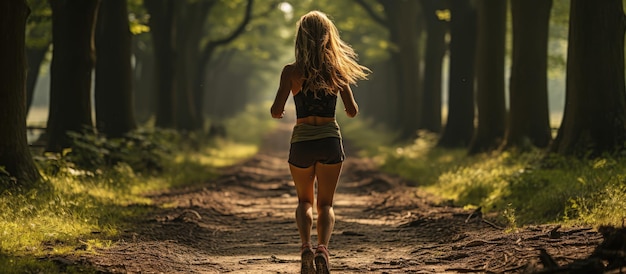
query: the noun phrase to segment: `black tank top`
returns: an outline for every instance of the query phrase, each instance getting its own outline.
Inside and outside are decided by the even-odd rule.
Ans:
[[[294,100],[296,109],[297,118],[302,118],[311,116],[328,117],[335,117],[335,112],[337,97],[337,95],[329,94],[322,91],[318,92],[317,97],[313,91],[304,92],[304,82],[303,84],[303,89],[294,96]]]

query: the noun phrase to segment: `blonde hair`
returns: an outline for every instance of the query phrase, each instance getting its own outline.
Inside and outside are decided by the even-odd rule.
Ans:
[[[354,84],[360,79],[367,79],[367,75],[371,72],[368,68],[357,63],[357,55],[353,49],[346,43],[340,39],[339,32],[331,20],[323,13],[319,11],[311,11],[301,17],[298,23],[298,28],[295,45],[295,65],[303,72],[306,82],[306,88],[308,89],[303,91],[311,90],[315,92],[322,90],[328,93],[337,94],[340,88],[345,85]]]

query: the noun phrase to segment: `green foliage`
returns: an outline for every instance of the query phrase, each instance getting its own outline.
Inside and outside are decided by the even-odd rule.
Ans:
[[[293,61],[293,31],[295,27],[287,20],[287,14],[279,9],[276,1],[255,1],[253,7],[253,16],[243,33],[229,44],[219,46],[215,51],[207,67],[209,76],[206,98],[207,113],[210,117],[220,119],[231,116],[245,110],[247,104],[261,102],[274,97],[278,82],[281,68],[286,64]],[[235,30],[243,19],[246,1],[221,1],[216,4],[209,15],[205,28],[207,33],[201,42],[202,46],[206,43],[224,38]],[[267,117],[264,112],[262,117]]]
[[[211,9],[211,11],[206,22],[207,33],[210,37],[209,40],[217,40],[222,39],[231,34],[235,29],[243,20],[247,3],[247,0],[219,0]],[[253,8],[256,10],[265,3],[261,2],[255,2]],[[269,5],[266,5],[262,8],[267,9]]]
[[[105,167],[112,167],[122,162],[128,165],[136,172],[159,171],[163,168],[163,160],[171,150],[171,144],[178,142],[181,137],[172,131],[152,129],[141,129],[128,134],[123,138],[118,138],[110,139],[98,134],[69,132],[68,134],[72,139],[73,143],[72,145],[73,149],[62,155],[66,157],[68,162],[72,162],[80,169],[85,170],[96,171],[100,168]]]
[[[541,166],[521,171],[511,181],[510,191],[515,194],[510,196],[510,201],[519,208],[520,218],[528,222],[535,221],[550,221],[555,220],[576,223],[600,225],[605,224],[620,225],[626,216],[626,196],[624,192],[626,184],[626,177],[622,172],[626,167],[626,163],[622,160],[608,157],[582,160],[551,155],[548,159],[540,159]],[[521,193],[527,193],[523,197]]]
[[[28,0],[27,2],[31,11],[29,17],[27,18],[26,31],[26,44],[27,48],[39,48],[48,47],[52,40],[52,11],[47,1],[43,0]]]
[[[399,175],[415,183],[417,187],[434,194],[443,200],[451,201],[457,205],[473,208],[481,206],[484,212],[498,213],[501,220],[513,228],[523,225],[558,222],[566,224],[601,225],[621,225],[626,216],[626,176],[623,172],[626,168],[626,160],[609,157],[590,159],[565,158],[553,155],[546,155],[544,151],[537,149],[526,152],[510,151],[468,156],[466,149],[445,149],[436,147],[437,135],[425,132],[419,132],[419,137],[409,144],[395,146],[390,143],[374,145],[385,134],[373,129],[365,123],[354,123],[347,121],[341,128],[349,131],[345,136],[353,144],[358,142],[361,148],[370,147],[368,155],[373,156],[380,160],[382,170]]]
[[[143,6],[143,0],[128,0],[129,22],[129,26],[130,30],[134,35],[138,35],[147,32],[151,29],[148,26],[149,19],[150,17],[147,12]]]
[[[506,208],[502,211],[502,217],[505,219],[508,226],[511,230],[516,229],[518,224],[517,219],[515,207],[514,209],[511,204],[508,204]]]
[[[57,273],[71,274],[78,273],[100,273],[96,270],[85,266],[77,265],[66,265],[58,264],[52,261],[43,261],[29,257],[19,257],[0,254],[0,273],[10,274],[25,273],[48,273],[46,274]]]
[[[413,143],[402,146],[393,147],[389,147],[386,151],[384,158],[383,170],[401,175],[420,185],[426,186],[430,186],[436,183],[440,175],[454,168],[460,164],[467,163],[468,159],[465,152],[461,150],[444,150],[435,147],[435,136],[426,132],[420,132],[420,138],[415,139]]]
[[[152,129],[140,129],[121,139],[108,139],[92,134],[72,133],[75,148],[66,150],[59,154],[48,154],[37,158],[36,163],[50,189],[34,189],[26,193],[5,191],[0,194],[0,273],[88,273],[96,271],[82,266],[70,266],[36,258],[60,256],[85,252],[94,252],[96,248],[106,248],[115,244],[114,240],[120,232],[132,228],[136,219],[158,208],[146,194],[173,188],[201,183],[208,184],[217,176],[217,168],[233,164],[255,154],[258,150],[257,143],[264,134],[264,130],[269,130],[268,114],[257,115],[262,110],[250,107],[248,112],[228,122],[226,128],[227,132],[235,133],[241,127],[250,129],[239,136],[233,133],[233,139],[226,137],[209,137],[203,133],[182,134],[171,131]],[[248,141],[251,143],[240,142],[232,139]]]

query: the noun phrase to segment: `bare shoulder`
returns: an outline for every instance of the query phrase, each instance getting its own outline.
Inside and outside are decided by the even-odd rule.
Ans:
[[[299,70],[295,64],[293,63],[291,63],[284,66],[282,73],[284,77],[294,80],[296,80],[299,78],[301,78]]]
[[[299,68],[294,64],[296,63],[291,63],[284,66],[281,77],[282,81],[288,82],[289,84],[290,90],[294,91],[294,96],[301,88],[302,84],[304,80],[303,78],[303,74]]]

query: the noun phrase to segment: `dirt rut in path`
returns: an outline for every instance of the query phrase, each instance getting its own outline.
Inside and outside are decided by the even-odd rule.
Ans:
[[[541,248],[546,250],[560,266],[578,259],[586,258],[602,240],[601,235],[590,228],[564,228],[556,230],[554,226],[529,227],[508,233],[479,215],[456,207],[432,204],[434,200],[410,187],[402,179],[379,172],[372,160],[356,157],[354,153],[348,153],[335,201],[336,224],[330,246],[332,273],[464,273],[471,272],[520,273],[532,266],[537,267]],[[224,170],[221,177],[193,188],[177,190],[152,196],[159,208],[155,214],[136,220],[136,227],[124,233],[112,248],[98,250],[96,254],[74,258],[109,273],[299,273],[299,236],[293,219],[297,200],[286,162],[290,126],[285,125],[268,136],[260,153],[251,159]]]

